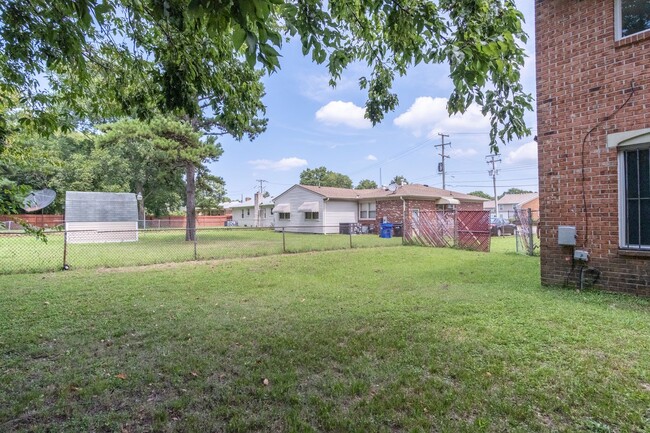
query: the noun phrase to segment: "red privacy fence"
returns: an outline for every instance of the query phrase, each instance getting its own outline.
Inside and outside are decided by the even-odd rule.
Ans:
[[[0,223],[5,223],[5,229],[23,229],[16,221],[24,221],[33,226],[47,228],[52,228],[63,225],[65,221],[64,215],[23,214],[18,215],[0,215]],[[185,227],[186,221],[186,216],[169,216],[157,218],[147,216],[146,223],[146,228],[181,228]],[[224,226],[225,221],[230,220],[232,216],[198,216],[196,219],[197,227],[215,227]]]

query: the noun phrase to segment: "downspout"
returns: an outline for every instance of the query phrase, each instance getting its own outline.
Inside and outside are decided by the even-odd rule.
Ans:
[[[401,201],[402,199],[403,205],[403,209],[402,228],[402,244],[404,244],[405,240],[405,233],[407,232],[406,221],[407,221],[406,214],[406,202],[403,197],[404,196],[400,196]]]
[[[322,221],[323,227],[323,233],[325,233],[325,219],[326,211],[325,213],[326,207],[326,203],[324,202],[328,202],[330,199],[329,197],[325,197],[323,200],[324,207],[323,210],[323,217]]]

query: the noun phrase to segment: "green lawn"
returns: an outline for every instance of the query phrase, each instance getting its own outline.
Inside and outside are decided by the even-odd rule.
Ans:
[[[640,432],[650,431],[650,302],[630,297],[539,286],[539,259],[505,252],[483,253],[416,247],[347,250],[106,270],[88,270],[0,277],[0,431],[100,431],[351,432],[439,431],[450,432],[518,432],[541,431]]]
[[[213,228],[211,229],[198,229],[196,249],[194,243],[185,241],[185,233],[184,229],[168,230],[151,230],[139,231],[138,242],[67,244],[66,263],[72,268],[119,267],[160,263],[189,261],[196,259],[209,259],[251,257],[275,254],[311,251],[319,251],[350,248],[350,244],[355,248],[401,245],[401,238],[383,239],[375,235],[323,235],[286,233],[284,240],[282,233],[268,229]],[[58,270],[64,266],[64,237],[63,232],[48,233],[46,244],[28,235],[0,233],[0,274],[39,272]]]

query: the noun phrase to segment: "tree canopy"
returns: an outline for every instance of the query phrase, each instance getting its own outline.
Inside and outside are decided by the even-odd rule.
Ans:
[[[351,63],[359,61],[368,65],[369,75],[359,77],[360,86],[367,91],[366,115],[374,123],[381,121],[384,113],[397,107],[398,99],[392,88],[393,79],[419,63],[448,63],[454,88],[450,96],[448,107],[450,113],[464,112],[474,101],[491,120],[491,147],[496,148],[498,141],[529,134],[522,118],[526,109],[530,109],[532,98],[521,89],[519,69],[523,66],[525,55],[521,44],[528,38],[521,25],[523,18],[512,0],[444,0],[437,3],[425,0],[363,0],[357,1],[233,0],[229,2],[215,2],[211,0],[89,0],[8,0],[0,4],[0,83],[4,110],[0,110],[0,133],[4,128],[4,118],[15,97],[22,98],[32,109],[23,121],[49,131],[57,126],[56,103],[66,102],[82,112],[102,111],[101,99],[82,106],[77,101],[96,70],[108,70],[110,77],[124,85],[113,96],[114,105],[142,116],[152,105],[193,116],[201,108],[196,98],[208,87],[218,84],[226,93],[239,90],[251,82],[245,68],[240,75],[219,69],[243,55],[250,66],[258,64],[270,72],[278,70],[283,36],[299,38],[304,53],[318,63],[326,63],[333,84]],[[149,82],[161,88],[160,97],[151,99]],[[39,80],[47,76],[51,88],[61,92],[53,95]],[[119,59],[118,68],[113,67],[115,59]]]
[[[409,183],[405,177],[401,175],[396,175],[390,182],[390,184],[402,185],[404,184],[405,185]]]
[[[504,192],[498,197],[499,199],[503,197],[507,194],[520,194],[531,193],[534,191],[520,189],[518,188],[511,188]]]
[[[378,188],[378,186],[376,182],[368,179],[364,179],[359,182],[355,189],[374,189]]]
[[[497,152],[498,144],[530,133],[522,118],[533,100],[522,88],[519,75],[525,56],[522,44],[528,38],[521,25],[523,18],[512,0],[443,0],[436,3],[426,0],[308,0],[232,0],[226,3],[207,0],[7,0],[0,4],[0,153],[7,144],[7,135],[13,130],[31,128],[42,134],[74,129],[80,119],[125,116],[149,119],[159,112],[187,122],[195,133],[255,137],[265,129],[262,83],[257,66],[271,73],[280,69],[280,51],[285,37],[300,40],[304,55],[310,55],[314,62],[326,65],[333,85],[339,80],[344,70],[357,61],[367,66],[367,73],[359,77],[360,88],[367,92],[366,117],[375,124],[398,105],[398,97],[392,90],[393,80],[419,63],[447,63],[453,87],[448,104],[449,113],[462,113],[474,102],[491,121],[490,147]],[[21,186],[0,177],[4,207],[11,212],[20,200]],[[198,166],[186,163],[186,177],[193,182]],[[192,185],[188,184],[187,201],[193,201]],[[188,224],[194,220],[188,211]],[[16,123],[9,119],[17,113]]]
[[[328,170],[322,166],[317,168],[303,170],[300,175],[300,184],[307,185],[333,187],[352,189],[352,181],[349,176]]]
[[[486,193],[482,191],[476,190],[478,191],[473,191],[467,194],[471,195],[487,199],[491,199],[495,198]]]

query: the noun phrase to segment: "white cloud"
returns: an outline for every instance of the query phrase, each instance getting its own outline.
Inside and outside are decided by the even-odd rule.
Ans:
[[[394,124],[399,127],[409,130],[417,137],[427,134],[428,137],[434,137],[439,133],[468,132],[489,131],[490,128],[489,119],[481,114],[480,108],[473,103],[464,114],[460,114],[449,116],[447,109],[447,99],[438,97],[434,98],[430,97],[418,97],[408,110],[399,116],[394,120]]]
[[[516,149],[509,152],[505,159],[505,163],[509,164],[513,164],[522,162],[537,161],[538,157],[538,150],[536,141],[532,141],[522,145]]]
[[[369,154],[365,159],[369,161],[377,161],[377,157],[371,154]]]
[[[371,127],[371,124],[369,120],[364,118],[365,113],[365,109],[356,105],[352,102],[336,101],[331,101],[317,111],[315,116],[318,121],[324,124],[332,126],[343,125],[357,129],[366,129]]]
[[[450,156],[457,158],[468,158],[474,156],[478,153],[476,149],[470,148],[462,149],[464,148],[455,148],[451,147],[453,148],[449,151]]]
[[[304,159],[294,157],[288,158],[283,158],[277,161],[263,159],[247,161],[257,169],[262,170],[285,171],[302,167],[307,166],[308,162]]]

